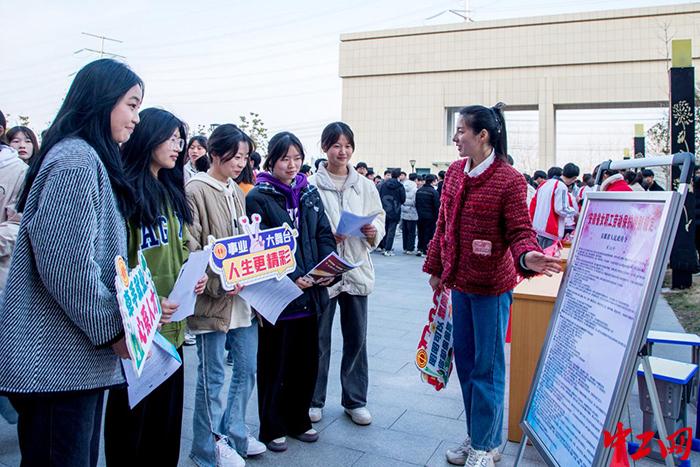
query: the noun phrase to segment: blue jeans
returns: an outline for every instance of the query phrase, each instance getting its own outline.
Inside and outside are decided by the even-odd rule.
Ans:
[[[196,335],[196,341],[199,360],[193,421],[193,441],[190,457],[200,466],[216,466],[215,448],[216,437],[226,436],[230,444],[242,457],[246,457],[248,445],[248,430],[245,422],[246,408],[255,384],[257,361],[258,329],[257,320],[254,319],[250,327],[231,329],[227,333],[213,332]],[[225,344],[228,340],[231,349],[234,364],[227,398],[226,407],[222,407],[220,396],[225,381]]]
[[[512,297],[512,291],[495,296],[489,296],[463,293],[453,289],[452,296],[454,350],[455,362],[463,397],[467,427],[474,449],[488,451],[501,445],[502,434],[505,382],[505,360],[504,349],[505,337]]]
[[[0,416],[6,420],[10,424],[17,424],[18,419],[18,415],[7,397],[0,396]]]

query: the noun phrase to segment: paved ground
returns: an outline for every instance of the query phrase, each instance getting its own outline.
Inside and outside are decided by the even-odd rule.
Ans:
[[[460,443],[465,434],[464,412],[456,374],[446,389],[438,392],[420,381],[413,359],[419,336],[426,319],[431,297],[426,276],[419,271],[423,260],[412,256],[385,257],[373,254],[377,277],[377,289],[370,299],[368,342],[370,369],[369,407],[375,420],[369,427],[357,427],[345,416],[340,405],[339,368],[342,342],[337,318],[335,323],[327,406],[323,420],[315,426],[320,432],[320,442],[309,445],[290,439],[288,452],[278,454],[269,452],[248,461],[251,466],[293,465],[298,466],[385,466],[414,465],[445,466],[444,453],[446,448]],[[191,427],[197,358],[193,346],[185,350],[186,375],[184,423],[180,466],[192,465],[187,456],[191,445],[192,431]],[[14,427],[0,420],[0,466],[19,466],[19,455]],[[656,312],[654,328],[662,330],[682,330],[665,301],[661,300]],[[657,346],[654,354],[689,361],[690,354],[669,346]],[[500,466],[513,466],[518,444],[508,443],[501,447],[504,455]],[[635,389],[630,405],[635,434],[641,432],[641,418]],[[252,431],[257,432],[257,402],[253,397],[247,416]],[[526,449],[524,464],[528,466],[543,465],[534,449]],[[694,463],[700,458],[697,454],[693,454]]]

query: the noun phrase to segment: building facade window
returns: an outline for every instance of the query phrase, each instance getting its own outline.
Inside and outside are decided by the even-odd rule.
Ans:
[[[462,107],[447,107],[445,110],[446,117],[445,136],[445,145],[452,145],[452,139],[456,131],[456,127],[459,115],[459,111]]]

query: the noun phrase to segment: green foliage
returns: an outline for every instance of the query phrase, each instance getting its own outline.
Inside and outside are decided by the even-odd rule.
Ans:
[[[256,150],[262,155],[267,154],[267,147],[269,139],[267,130],[264,123],[258,114],[250,111],[248,116],[242,115],[239,117],[240,121],[239,127],[252,138],[256,146]]]

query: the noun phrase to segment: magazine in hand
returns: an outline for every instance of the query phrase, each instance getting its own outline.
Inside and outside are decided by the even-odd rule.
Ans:
[[[334,277],[341,275],[361,265],[363,263],[353,264],[340,257],[336,252],[332,252],[316,265],[312,270],[308,272],[306,276],[315,282],[316,282],[322,279]]]

